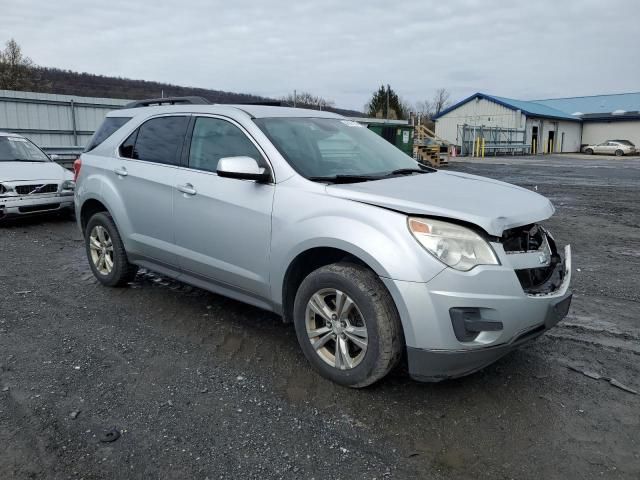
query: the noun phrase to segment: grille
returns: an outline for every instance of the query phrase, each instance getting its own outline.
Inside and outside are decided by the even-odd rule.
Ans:
[[[558,252],[554,241],[539,225],[528,225],[505,231],[502,240],[503,246],[506,253],[523,253],[542,250],[546,237],[549,247],[551,256],[549,265],[537,268],[514,270],[524,291],[529,294],[539,295],[553,292],[561,285],[564,275],[564,263]]]
[[[20,195],[24,195],[46,193],[53,193],[57,192],[58,188],[58,184],[30,184],[28,185],[19,185],[15,187],[16,192]]]

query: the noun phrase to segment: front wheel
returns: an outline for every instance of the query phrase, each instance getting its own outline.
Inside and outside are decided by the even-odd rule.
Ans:
[[[585,153],[589,155],[592,155],[594,153],[593,149],[589,148],[587,148],[586,150],[585,148]]]
[[[85,230],[85,247],[90,266],[95,276],[102,284],[113,287],[122,286],[133,280],[137,271],[137,266],[130,264],[125,251],[124,246],[112,217],[106,212],[95,213],[89,220]]]
[[[623,156],[624,154],[623,150],[618,149],[618,150],[615,151],[615,155],[618,156]]]
[[[384,377],[399,361],[403,348],[403,336],[399,316],[393,300],[378,276],[366,267],[349,263],[336,263],[318,269],[305,278],[298,290],[294,304],[294,321],[298,340],[307,359],[321,375],[339,384],[355,388],[365,387]]]

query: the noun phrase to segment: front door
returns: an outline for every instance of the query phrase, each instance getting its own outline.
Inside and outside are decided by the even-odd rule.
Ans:
[[[606,153],[610,155],[614,155],[616,150],[619,148],[617,144],[613,142],[609,141],[608,140],[604,149],[604,153]]]
[[[610,142],[602,142],[602,143],[595,145],[593,149],[595,153],[605,154],[608,153],[608,143]]]
[[[218,160],[225,157],[250,156],[268,169],[268,164],[256,145],[239,125],[220,117],[203,116],[195,117],[187,143],[188,152],[186,165],[180,169],[173,195],[176,250],[181,268],[185,274],[213,281],[225,288],[265,299],[269,298],[269,261],[271,234],[271,214],[275,185],[246,180],[219,177],[216,173]]]

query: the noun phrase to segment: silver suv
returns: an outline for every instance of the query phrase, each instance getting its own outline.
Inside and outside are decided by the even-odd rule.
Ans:
[[[424,167],[379,136],[353,121],[330,112],[256,105],[208,105],[164,99],[174,105],[140,102],[109,114],[90,147],[77,162],[75,208],[91,268],[99,281],[108,286],[127,285],[139,266],[276,313],[293,323],[304,355],[320,374],[342,385],[362,388],[384,377],[405,355],[412,378],[434,381],[461,376],[480,369],[555,325],[569,310],[570,246],[561,252],[551,235],[539,223],[555,213],[550,201],[532,191],[482,177]]]

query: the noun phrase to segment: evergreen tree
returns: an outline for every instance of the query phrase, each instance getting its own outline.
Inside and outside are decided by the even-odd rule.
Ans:
[[[406,119],[408,115],[407,109],[397,94],[393,91],[389,85],[385,86],[381,85],[379,89],[375,92],[374,92],[372,97],[365,107],[369,117],[395,119]]]

